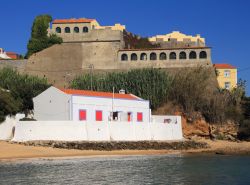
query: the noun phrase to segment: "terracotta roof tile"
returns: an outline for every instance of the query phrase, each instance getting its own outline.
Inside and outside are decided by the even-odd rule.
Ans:
[[[56,19],[51,23],[56,24],[72,23],[89,23],[95,20],[95,19],[80,18],[78,19],[73,18],[71,19]]]
[[[109,92],[92,91],[88,90],[84,90],[68,89],[59,89],[62,91],[67,94],[76,95],[90,96],[95,97],[102,97],[111,98],[113,97],[113,93]],[[124,94],[114,93],[114,98],[119,99],[124,99],[137,100],[141,100],[141,98],[134,96],[136,95],[128,94]]]
[[[226,63],[222,64],[213,64],[213,66],[217,69],[236,69],[236,67],[229,64],[224,64]]]

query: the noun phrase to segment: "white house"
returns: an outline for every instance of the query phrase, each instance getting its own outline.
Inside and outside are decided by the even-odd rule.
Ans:
[[[48,140],[77,141],[129,141],[152,140],[179,140],[183,139],[181,120],[181,116],[158,116],[152,116],[148,99],[144,100],[132,94],[118,93],[100,92],[83,90],[63,89],[59,89],[54,87],[50,87],[33,99],[34,105],[34,118],[38,121],[19,121],[15,126],[15,132],[13,141]]]
[[[54,120],[57,121],[61,120],[66,121],[88,121],[86,122],[102,121],[106,122],[111,121],[144,122],[149,122],[150,120],[151,111],[149,107],[149,100],[144,100],[132,94],[102,92],[83,90],[63,89],[59,89],[52,86],[46,90],[42,93],[37,96],[33,99],[34,105],[34,118],[39,121],[50,121]]]

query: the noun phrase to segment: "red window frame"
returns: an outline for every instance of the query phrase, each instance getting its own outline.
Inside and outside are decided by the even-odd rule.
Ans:
[[[142,122],[143,120],[143,113],[141,112],[137,112],[137,122]]]
[[[79,112],[79,120],[82,121],[86,121],[87,119],[87,113],[86,109],[80,109]]]
[[[96,110],[95,117],[96,117],[96,121],[103,121],[103,112],[100,110]]]

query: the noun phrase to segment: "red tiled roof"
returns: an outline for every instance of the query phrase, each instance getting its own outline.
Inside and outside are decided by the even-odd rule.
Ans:
[[[236,67],[229,64],[213,64],[214,67],[218,69],[236,69]]]
[[[113,98],[113,93],[107,92],[94,91],[86,90],[67,89],[59,89],[62,91],[67,94],[76,95],[90,96],[95,97],[100,97]],[[139,100],[141,100],[141,99],[131,94],[124,94],[114,93],[114,98],[121,99]]]
[[[6,52],[7,56],[8,54],[13,55],[17,55],[17,53],[13,52]]]
[[[71,19],[56,19],[51,23],[56,24],[72,23],[89,23],[95,20],[95,19],[80,18],[78,19],[73,18]]]

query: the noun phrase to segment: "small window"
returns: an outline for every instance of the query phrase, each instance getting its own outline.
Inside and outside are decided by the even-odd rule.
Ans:
[[[79,120],[82,121],[86,121],[86,110],[79,110]]]
[[[224,73],[224,77],[230,77],[230,70],[225,70]]]
[[[140,56],[140,60],[142,60],[146,61],[147,60],[147,56],[146,53],[142,53]]]
[[[96,112],[96,121],[102,121],[103,120],[102,115],[102,111],[98,110]]]
[[[138,122],[142,122],[143,120],[143,113],[142,112],[138,112],[137,115],[137,120]]]
[[[186,54],[183,50],[181,53],[180,51],[179,58],[180,59],[186,59]]]
[[[132,53],[131,56],[131,61],[136,61],[137,59],[137,55],[134,53]]]
[[[189,55],[189,59],[196,59],[197,58],[196,53],[195,51],[191,51]]]
[[[207,58],[207,54],[206,51],[201,51],[199,55],[199,58],[202,59],[206,59]]]
[[[171,60],[176,59],[176,53],[175,52],[171,52],[169,56],[169,57]]]
[[[225,89],[229,90],[231,86],[231,83],[229,82],[225,82]]]
[[[60,27],[56,27],[56,33],[61,33],[61,28]]]
[[[65,33],[70,33],[70,28],[68,27],[65,28]]]
[[[167,58],[167,57],[166,53],[162,52],[161,54],[160,52],[160,60],[166,60]]]
[[[75,33],[79,33],[79,27],[74,27],[74,31]]]
[[[88,32],[88,27],[83,27],[83,32],[86,33]]]
[[[122,54],[121,57],[121,61],[127,61],[128,59],[128,58],[127,54]]]
[[[154,52],[150,54],[150,60],[157,60],[157,57],[156,52],[155,54]]]

